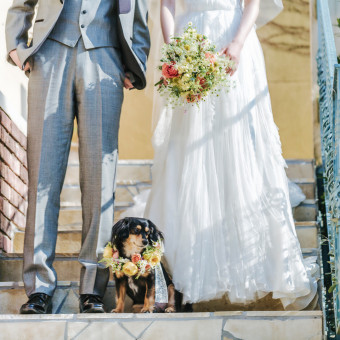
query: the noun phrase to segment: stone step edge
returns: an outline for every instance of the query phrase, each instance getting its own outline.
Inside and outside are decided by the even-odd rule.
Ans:
[[[78,260],[78,257],[79,253],[56,253],[55,256],[55,261],[71,261]],[[12,260],[22,260],[23,258],[23,253],[0,253],[0,261],[3,260],[11,261]],[[317,248],[302,248],[302,253],[303,255],[307,255],[316,256],[318,253],[319,249]]]
[[[150,165],[152,166],[154,162],[153,159],[119,159],[118,162],[118,166],[121,165],[137,165],[135,166],[144,165]],[[314,159],[285,159],[285,161],[287,165],[292,164],[310,164],[314,166],[315,166],[315,162]],[[73,162],[68,165],[77,165],[79,164]]]
[[[69,224],[63,225],[58,227],[58,234],[67,233],[71,234],[72,233],[80,233],[82,230],[82,224],[80,223],[72,223],[74,224]],[[295,226],[301,229],[302,228],[315,228],[319,227],[319,223],[315,221],[295,221]],[[14,233],[22,233],[22,234],[26,231],[22,230],[18,230]]]
[[[295,164],[306,163],[310,164],[315,165],[315,161],[312,157],[311,159],[309,158],[304,159],[304,158],[299,159],[301,158],[293,159],[289,158],[284,160],[287,162],[285,163],[290,164]]]
[[[66,224],[58,227],[58,233],[69,232],[78,232],[82,230],[82,224],[80,223],[74,223],[72,224]],[[319,226],[317,222],[312,221],[300,222],[302,221],[297,222],[296,220],[295,224],[297,227],[302,228],[307,227],[305,228],[317,227]],[[19,230],[15,232],[19,232],[24,233],[24,230]],[[115,219],[115,223],[116,222],[120,219]],[[308,223],[313,223],[311,224]]]
[[[1,290],[14,289],[21,289],[25,286],[24,285],[23,281],[2,281],[4,282],[0,282],[0,293],[1,291]],[[58,281],[57,284],[57,288],[60,289],[68,288],[73,287],[79,287],[80,284],[79,281]],[[107,285],[107,287],[114,287],[116,283],[112,280],[110,280]]]
[[[78,202],[71,202],[63,201],[65,202],[61,202],[60,209],[64,211],[69,210],[80,210],[82,209],[81,204],[80,206]],[[318,201],[317,199],[306,199],[298,206],[294,208],[305,207],[316,206]],[[134,205],[134,203],[132,202],[122,202],[124,201],[117,202],[116,200],[114,208],[117,209],[128,208]]]
[[[137,184],[141,186],[150,187],[150,180],[145,181],[133,180],[117,180],[117,188],[124,188],[128,185]],[[316,179],[312,178],[290,178],[291,181],[297,184],[314,184],[316,183]],[[62,189],[78,189],[80,188],[79,184],[64,184]]]
[[[133,313],[120,313],[114,314],[110,313],[96,314],[61,314],[39,315],[2,314],[0,314],[0,323],[5,320],[18,321],[25,321],[32,320],[43,321],[62,320],[73,321],[88,320],[99,321],[104,320],[127,319],[130,321],[134,321],[137,319],[153,320],[158,319],[180,319],[184,320],[210,318],[233,317],[250,318],[255,319],[272,317],[289,319],[292,318],[322,318],[322,311],[224,311],[218,312],[204,312],[182,313],[159,313],[155,314]]]

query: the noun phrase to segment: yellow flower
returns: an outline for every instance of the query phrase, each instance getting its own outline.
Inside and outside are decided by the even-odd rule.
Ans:
[[[188,56],[187,55],[186,60],[189,64],[190,63],[192,62],[192,58]]]
[[[159,262],[160,264],[161,258],[161,254],[160,256],[159,252],[154,252],[151,256],[149,260],[149,261],[152,266],[156,266]]]
[[[104,248],[103,257],[104,258],[112,258],[113,254],[113,248],[109,245],[108,245]]]
[[[189,51],[190,49],[190,45],[184,45],[185,50]]]
[[[129,276],[133,276],[137,274],[138,270],[138,268],[135,264],[131,262],[128,262],[124,264],[122,270],[123,271],[125,275]]]
[[[180,65],[179,64],[178,69],[179,74],[181,74],[185,72],[186,72],[187,68],[187,66],[184,66]]]
[[[179,87],[180,85],[181,90],[186,91],[190,88],[190,84],[186,82],[185,83],[185,79],[181,79],[178,83]]]

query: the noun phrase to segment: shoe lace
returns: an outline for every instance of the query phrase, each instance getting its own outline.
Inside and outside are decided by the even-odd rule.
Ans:
[[[103,303],[102,298],[100,296],[96,295],[87,295],[82,299],[83,303],[84,303],[91,299],[92,300],[91,302],[99,303]]]
[[[42,304],[46,303],[46,301],[48,296],[47,294],[39,293],[33,293],[35,294],[31,294],[29,298],[28,303],[32,303],[34,304],[39,303],[37,304]]]

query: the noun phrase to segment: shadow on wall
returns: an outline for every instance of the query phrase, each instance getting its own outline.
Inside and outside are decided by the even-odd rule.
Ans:
[[[19,104],[20,110],[20,114],[21,118],[25,121],[27,121],[27,87],[22,84],[20,84],[20,93],[18,94],[18,98],[20,102]],[[10,98],[6,97],[2,91],[0,89],[0,106],[4,109],[8,108],[7,107],[8,101],[9,98],[9,102],[13,102],[16,98]]]
[[[2,91],[0,89],[0,107],[6,107],[6,99]]]
[[[261,37],[261,43],[282,51],[291,52],[300,55],[308,56],[310,52],[310,42],[309,44],[310,29],[306,25],[295,22],[297,16],[301,16],[309,17],[309,11],[308,0],[285,0],[284,4],[285,8],[285,13],[290,13],[292,21],[290,25],[280,23],[277,21],[272,21],[266,26],[270,28],[270,33],[265,37]]]
[[[20,85],[20,91],[21,109],[21,115],[23,119],[27,120],[27,88],[21,84]],[[1,97],[0,99],[1,101]]]

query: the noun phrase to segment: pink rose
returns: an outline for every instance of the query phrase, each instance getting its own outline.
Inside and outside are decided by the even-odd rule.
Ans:
[[[200,86],[201,84],[202,89],[206,89],[207,88],[206,79],[204,78],[199,77],[197,78],[199,81]]]
[[[193,103],[200,100],[201,98],[201,94],[192,95],[188,94],[190,95],[187,95],[186,99],[188,103]]]
[[[139,254],[134,254],[133,256],[132,254],[131,260],[134,264],[138,263],[141,259],[141,255]]]
[[[113,260],[114,259],[118,259],[119,255],[119,254],[118,250],[115,250],[112,255]]]
[[[175,78],[179,76],[178,70],[174,67],[174,64],[170,64],[164,63],[162,67],[162,73],[165,78]]]

